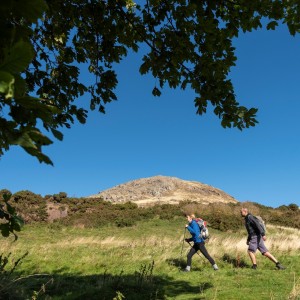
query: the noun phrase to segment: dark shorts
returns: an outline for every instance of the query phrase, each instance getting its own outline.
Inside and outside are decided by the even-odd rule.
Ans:
[[[263,254],[269,251],[267,249],[261,236],[252,236],[249,242],[249,244],[248,251],[255,252],[256,252],[257,249]]]

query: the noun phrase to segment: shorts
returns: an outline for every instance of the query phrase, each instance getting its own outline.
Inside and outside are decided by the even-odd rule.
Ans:
[[[255,253],[257,249],[263,254],[269,251],[267,249],[261,236],[252,236],[249,242],[248,252],[249,251]]]

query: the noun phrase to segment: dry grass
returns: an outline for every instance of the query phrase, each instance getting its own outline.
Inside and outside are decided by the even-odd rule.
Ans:
[[[297,281],[296,278],[296,276],[294,272],[294,283],[293,288],[291,292],[288,297],[288,300],[295,300],[300,299],[300,279],[299,277]]]
[[[106,238],[94,237],[78,237],[71,239],[63,240],[56,243],[43,244],[45,248],[58,247],[61,249],[66,248],[72,248],[78,246],[95,246],[104,249],[124,248],[125,249],[131,248],[132,249],[143,248],[144,254],[148,254],[155,249],[159,252],[163,250],[167,252],[173,252],[177,249],[183,239],[183,235],[176,241],[170,237],[159,238],[155,235],[134,239],[130,237],[119,237],[115,235]],[[300,250],[300,230],[269,225],[271,232],[267,237],[266,245],[271,252],[281,252],[294,253]],[[240,253],[241,254],[245,253],[247,248],[246,241],[246,234],[244,232],[239,235],[221,234],[214,234],[207,243],[207,248],[212,256],[219,257],[225,253],[234,254]]]
[[[269,225],[267,230],[273,231],[267,235],[267,239],[265,243],[268,249],[272,252],[274,251],[279,252],[295,253],[299,252],[300,248],[300,230],[298,229],[277,226]],[[247,237],[245,233],[244,236],[232,236],[229,234],[228,236],[218,235],[213,236],[207,244],[208,249],[209,248],[212,255],[218,255],[225,252],[230,253],[245,252],[246,248],[247,250],[246,239]]]

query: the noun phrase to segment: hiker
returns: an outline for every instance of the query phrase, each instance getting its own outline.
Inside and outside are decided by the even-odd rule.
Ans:
[[[265,245],[264,241],[266,240],[266,236],[264,230],[260,225],[258,220],[251,214],[249,213],[247,208],[241,208],[241,215],[245,220],[245,224],[248,234],[247,241],[248,249],[248,253],[250,258],[252,262],[252,269],[257,269],[257,265],[255,253],[257,249],[266,257],[275,263],[277,269],[281,270],[286,269],[277,260],[268,250]]]
[[[205,246],[205,242],[201,235],[200,236],[201,230],[199,226],[195,220],[195,216],[193,215],[186,215],[189,224],[185,226],[191,234],[193,236],[190,238],[186,238],[185,241],[190,244],[191,248],[188,254],[187,255],[187,265],[185,269],[183,270],[188,273],[191,269],[191,264],[193,255],[199,250],[204,256],[211,264],[214,270],[218,270],[218,267],[213,258],[209,255]],[[193,240],[193,246],[189,243]]]

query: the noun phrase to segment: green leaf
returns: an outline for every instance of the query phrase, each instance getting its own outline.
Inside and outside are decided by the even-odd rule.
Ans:
[[[266,30],[275,30],[276,26],[278,26],[278,22],[274,21],[270,21],[272,22],[268,23],[266,28],[268,29]]]
[[[149,64],[147,60],[146,62],[145,62],[140,66],[139,70],[140,74],[144,75],[144,74],[148,73],[149,69]]]
[[[15,76],[15,82],[14,87],[15,97],[23,97],[25,94],[27,90],[27,88],[26,81],[18,74],[16,75]]]
[[[31,155],[37,157],[37,158],[41,163],[43,162],[50,165],[53,165],[53,163],[48,156],[45,155],[37,149],[31,148],[29,148],[23,147],[24,150]]]
[[[5,98],[8,99],[13,97],[14,95],[14,85],[15,79],[13,75],[7,72],[1,71],[0,72],[0,93],[5,95]]]
[[[42,113],[50,114],[52,117],[52,114],[60,113],[60,111],[56,106],[50,105],[42,99],[29,96],[26,96],[22,97],[16,98],[16,102],[17,102],[24,107],[25,107],[28,109],[38,109],[40,113],[42,111],[44,112]]]
[[[254,115],[257,113],[258,109],[256,108],[250,108],[249,110],[249,114]]]
[[[156,87],[152,90],[152,94],[155,96],[160,96],[161,95],[161,91]]]
[[[9,214],[13,215],[15,212],[15,208],[10,205],[11,204],[6,203],[7,210]]]
[[[43,0],[23,0],[17,2],[17,5],[14,5],[13,10],[13,14],[18,17],[22,17],[31,22],[36,22],[37,20],[38,19],[42,17],[43,11],[44,13],[46,9],[47,11],[47,5],[45,1]]]
[[[32,46],[29,42],[19,41],[9,48],[5,48],[4,53],[4,57],[3,61],[0,65],[0,69],[4,71],[6,71],[13,74],[21,72],[25,70],[34,58],[34,51]]]
[[[28,134],[27,132],[16,135],[18,136],[14,139],[11,139],[11,144],[16,145],[18,145],[24,148],[31,148],[35,149],[37,148],[34,144],[32,140]]]
[[[11,222],[13,230],[18,231],[20,231],[23,226],[24,226],[24,222],[23,219],[18,216],[14,215],[11,221]]]
[[[53,143],[48,137],[44,135],[38,130],[32,130],[27,132],[30,137],[35,143],[35,144],[42,145],[48,145]]]
[[[0,210],[0,219],[3,219],[5,217],[5,213],[3,211],[1,207]]]
[[[9,228],[9,224],[7,223],[5,224],[1,224],[0,227],[1,233],[3,237],[8,237],[10,232]]]
[[[25,224],[23,219],[19,216],[14,216],[14,221],[20,225],[20,227],[24,226],[24,224]]]
[[[63,140],[63,134],[59,131],[55,129],[51,128],[51,131],[52,133],[55,137],[56,138],[61,141]]]

